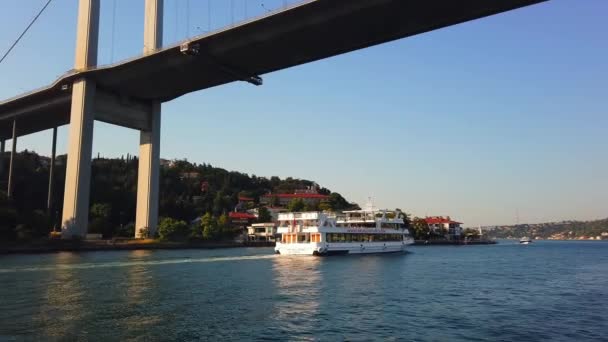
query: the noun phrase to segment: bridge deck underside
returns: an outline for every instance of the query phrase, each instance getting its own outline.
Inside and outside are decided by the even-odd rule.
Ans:
[[[109,66],[80,72],[72,72],[63,76],[50,86],[0,103],[0,140],[11,137],[12,118],[18,118],[18,136],[28,134],[68,123],[71,98],[70,86],[74,79],[83,77],[94,80],[100,90],[128,101],[146,102],[152,100],[168,101],[185,94],[314,61],[390,41],[502,12],[546,0],[464,0],[456,1],[434,0],[353,0],[347,1],[315,0],[227,29],[191,39],[190,43],[199,45],[199,55],[186,55],[180,52],[179,46],[170,47],[145,56]]]

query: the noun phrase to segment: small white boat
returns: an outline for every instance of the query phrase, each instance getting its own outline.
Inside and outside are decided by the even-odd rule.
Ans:
[[[532,239],[531,239],[528,237],[522,237],[519,242],[521,243],[519,244],[528,244],[532,243]]]

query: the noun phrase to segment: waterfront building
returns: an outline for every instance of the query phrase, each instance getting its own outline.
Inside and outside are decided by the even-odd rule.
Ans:
[[[276,223],[278,220],[278,215],[281,213],[288,212],[287,208],[281,207],[272,207],[266,206],[268,207],[265,207],[270,214],[271,216],[271,221]],[[255,208],[248,211],[257,217],[259,217],[259,212],[260,208]]]
[[[236,225],[246,225],[250,223],[258,217],[254,215],[246,212],[230,212],[228,215],[231,224]]]
[[[436,233],[445,235],[449,239],[459,239],[462,235],[463,230],[461,226],[463,223],[451,220],[450,216],[445,217],[439,216],[431,216],[424,219],[428,226],[430,230]]]
[[[275,241],[275,236],[277,233],[277,228],[274,222],[268,222],[266,223],[255,223],[247,227],[248,233],[248,241]]]
[[[228,213],[229,222],[231,226],[234,230],[234,231],[238,232],[237,236],[237,240],[241,240],[247,237],[247,227],[257,219],[257,216],[246,212],[235,212],[237,211]]]

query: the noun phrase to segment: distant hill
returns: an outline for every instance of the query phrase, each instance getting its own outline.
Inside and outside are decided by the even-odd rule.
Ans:
[[[496,227],[487,231],[489,236],[497,238],[520,238],[525,236],[532,237],[539,237],[545,239],[581,239],[600,236],[605,232],[604,239],[608,239],[608,218],[604,219],[589,221],[567,221],[546,223],[534,224],[523,224],[517,225]]]

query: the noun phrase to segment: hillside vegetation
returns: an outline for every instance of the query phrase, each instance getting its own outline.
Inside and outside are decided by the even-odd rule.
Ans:
[[[269,193],[292,193],[297,189],[305,188],[313,185],[313,181],[288,177],[284,179],[275,176],[268,178],[223,169],[207,164],[192,163],[185,160],[164,161],[161,168],[159,216],[185,222],[189,222],[206,214],[220,221],[222,215],[234,210],[239,201],[239,195],[254,199],[246,205],[252,207],[256,206],[261,195]],[[54,173],[55,189],[52,198],[52,209],[47,211],[47,196],[49,172],[49,158],[25,151],[17,154],[15,163],[13,199],[8,200],[5,192],[0,192],[0,231],[3,239],[28,239],[47,235],[52,227],[60,228],[64,186],[66,155],[58,156]],[[92,166],[89,232],[101,233],[106,237],[121,236],[132,237],[135,214],[138,158],[127,157],[114,159],[98,158],[93,160]],[[336,210],[354,208],[357,204],[351,204],[339,194],[321,186],[319,193],[330,196],[329,205]],[[5,153],[3,168],[0,179],[0,189],[7,189],[8,153]]]

